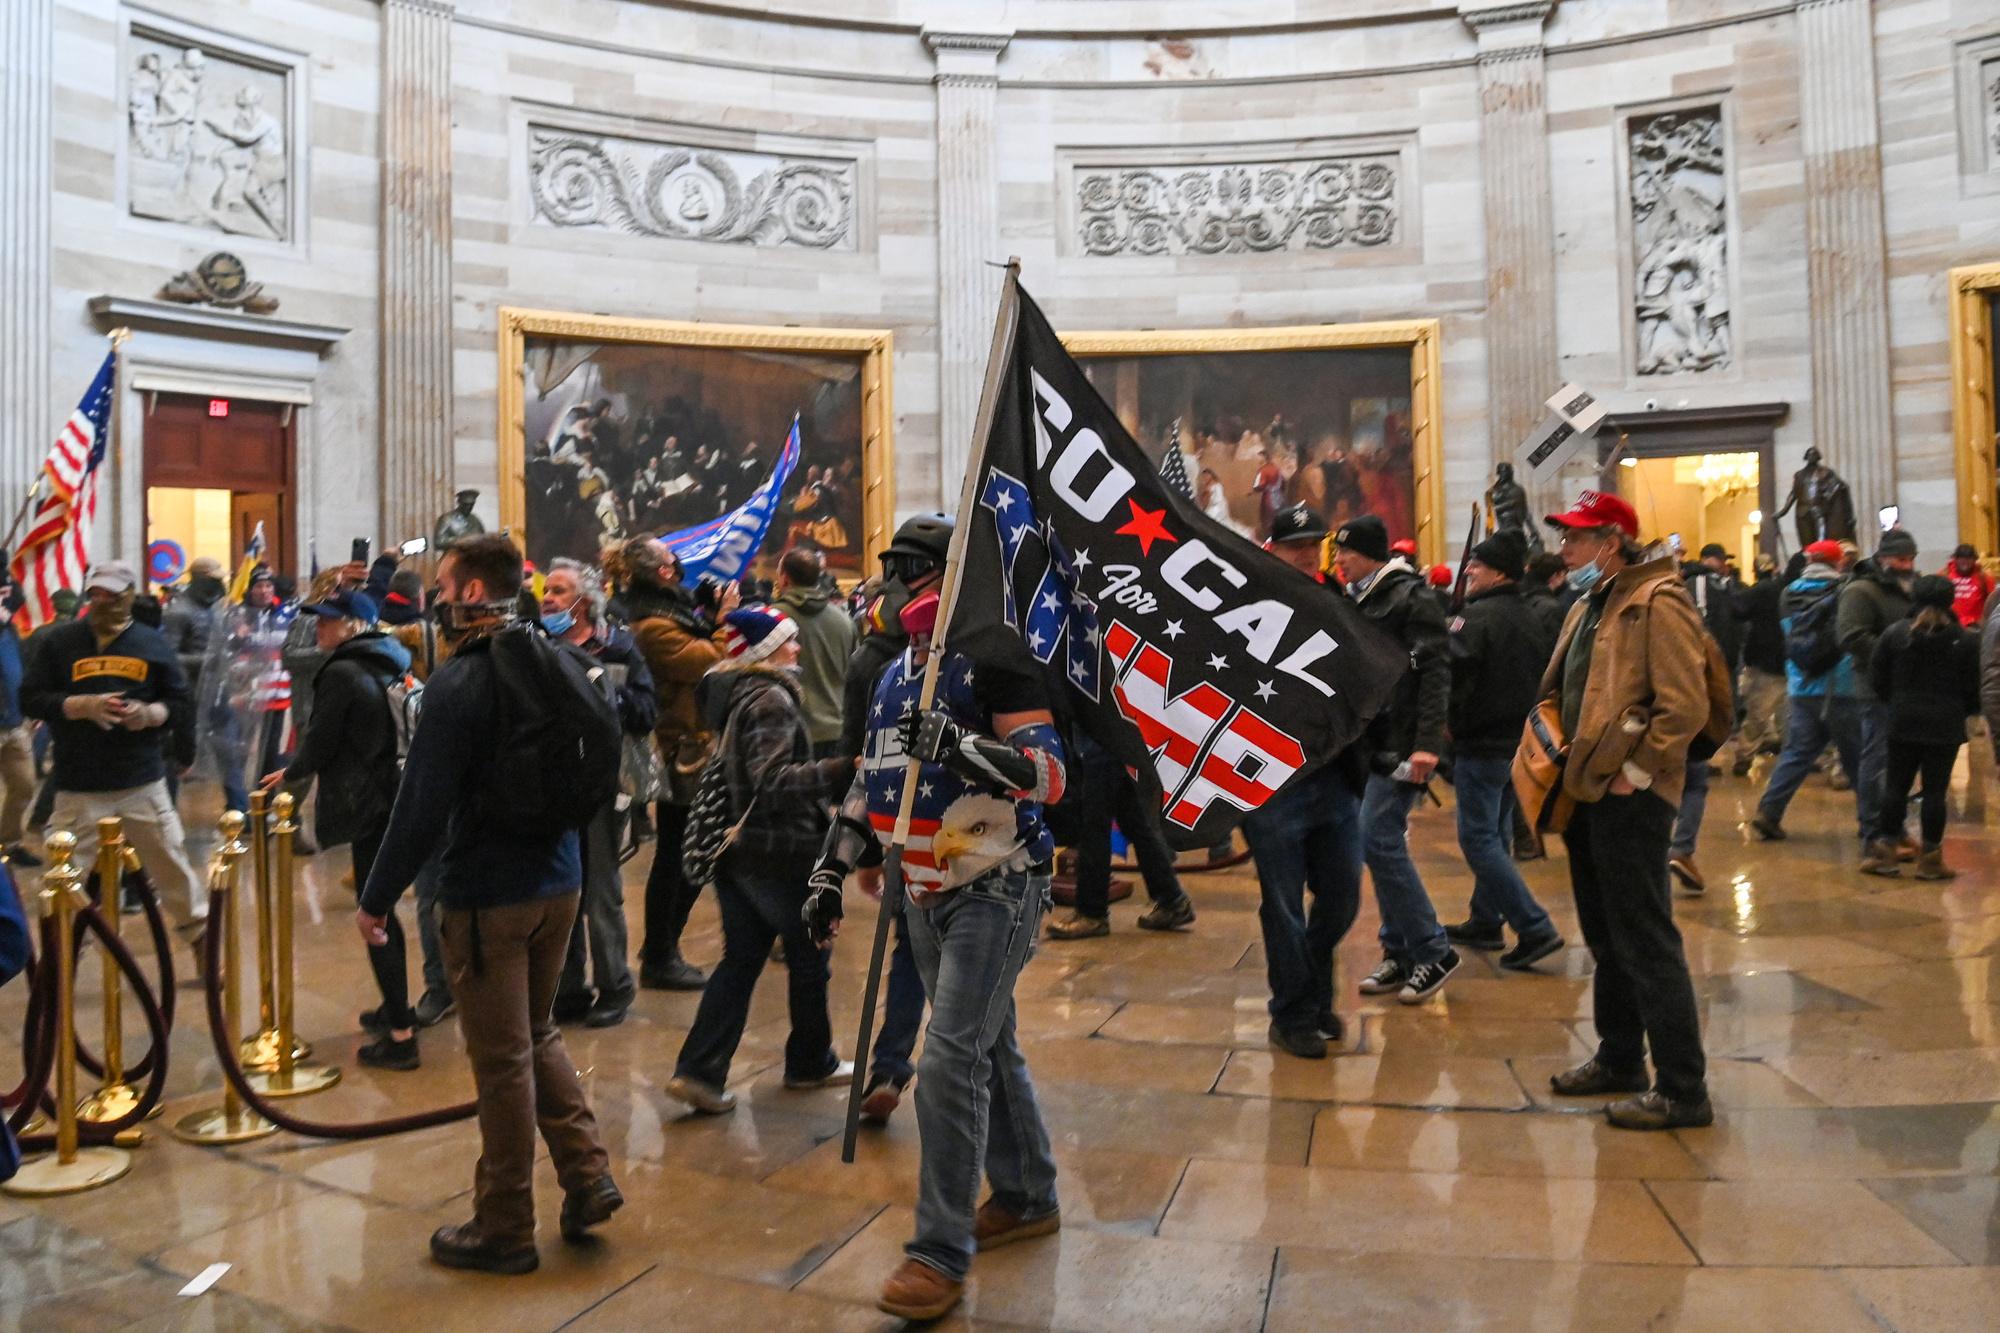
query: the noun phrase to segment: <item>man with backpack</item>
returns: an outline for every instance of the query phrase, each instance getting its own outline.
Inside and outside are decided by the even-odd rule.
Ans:
[[[301,608],[315,629],[322,661],[313,684],[314,705],[289,766],[264,776],[266,790],[287,784],[302,792],[318,779],[314,834],[322,849],[350,843],[356,887],[366,884],[387,827],[400,776],[400,762],[410,735],[404,716],[409,654],[378,628],[376,605],[365,592],[347,589]],[[369,960],[381,997],[381,1007],[362,1013],[359,1022],[376,1039],[356,1052],[362,1064],[405,1072],[420,1067],[415,1016],[409,1001],[404,932],[394,912],[386,914],[383,943],[368,945]]]
[[[1560,551],[1584,593],[1571,609],[1538,691],[1539,708],[1554,704],[1565,749],[1558,803],[1579,925],[1595,960],[1592,1018],[1600,1040],[1594,1057],[1551,1078],[1552,1089],[1561,1096],[1631,1095],[1605,1106],[1608,1121],[1618,1128],[1655,1131],[1712,1124],[1697,1005],[1681,936],[1673,918],[1666,854],[1692,743],[1715,725],[1709,644],[1671,556],[1641,561],[1636,512],[1618,496],[1586,490],[1571,509],[1546,520],[1560,532]],[[1534,742],[1525,740],[1516,771],[1529,761]],[[1649,1050],[1657,1078],[1649,1083],[1645,1065]]]
[[[550,1013],[577,908],[582,875],[577,830],[616,788],[619,729],[615,708],[594,677],[603,670],[575,649],[549,642],[537,627],[516,623],[524,570],[521,552],[505,534],[464,538],[445,553],[438,570],[439,604],[455,649],[425,686],[423,724],[413,737],[387,833],[362,893],[356,925],[369,944],[386,944],[386,918],[420,869],[437,854],[444,955],[476,1087],[482,1148],[469,1223],[441,1228],[430,1239],[431,1254],[443,1265],[511,1275],[537,1268],[533,1182],[538,1127],[564,1191],[560,1231],[574,1242],[622,1205],[588,1099]]]
[[[1847,770],[1854,783],[1866,841],[1873,833],[1884,797],[1890,716],[1888,704],[1876,696],[1870,683],[1874,649],[1886,630],[1911,614],[1918,547],[1913,535],[1897,527],[1883,533],[1873,558],[1857,562],[1846,586],[1841,590],[1837,615],[1838,644],[1851,661],[1861,716],[1859,768]],[[1904,859],[1915,860],[1920,849],[1904,830],[1896,830],[1893,839]]]
[[[1787,837],[1781,823],[1790,801],[1829,744],[1837,750],[1844,771],[1857,775],[1861,772],[1862,708],[1854,663],[1840,647],[1838,619],[1843,578],[1839,568],[1844,555],[1837,541],[1821,540],[1806,547],[1807,564],[1781,594],[1780,609],[1789,705],[1784,744],[1749,826],[1756,836],[1769,842]],[[1873,808],[1868,804],[1865,784],[1855,783],[1859,836],[1865,841],[1872,833]]]

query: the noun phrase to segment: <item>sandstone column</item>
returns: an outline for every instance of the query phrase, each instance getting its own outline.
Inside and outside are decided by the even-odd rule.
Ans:
[[[433,520],[449,506],[453,483],[450,50],[453,0],[383,0],[381,267],[380,271],[381,377],[380,513],[382,542],[429,534]]]
[[[1812,435],[1826,462],[1851,484],[1864,550],[1879,506],[1896,503],[1893,424],[1891,416],[1881,161],[1871,7],[1867,0],[1801,0],[1799,6],[1801,131],[1806,195],[1812,384]]]
[[[925,29],[923,39],[935,57],[939,261],[938,265],[939,435],[941,505],[950,509],[961,491],[1003,274],[988,263],[1005,259],[1000,250],[995,114],[998,59],[1012,35],[1004,32],[949,32]]]
[[[1542,417],[1544,400],[1560,385],[1555,317],[1554,233],[1547,133],[1543,24],[1555,0],[1497,4],[1482,0],[1460,4],[1461,18],[1477,33],[1479,44],[1481,175],[1487,271],[1486,331],[1490,446],[1494,460],[1506,460]]]
[[[54,0],[7,0],[0,4],[0,128],[0,509],[0,525],[9,521],[52,442],[50,422],[57,418],[50,405],[51,269],[51,104]],[[86,385],[77,383],[73,395],[80,396]]]

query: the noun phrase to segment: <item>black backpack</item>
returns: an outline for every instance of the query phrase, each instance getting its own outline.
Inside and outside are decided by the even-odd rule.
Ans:
[[[497,690],[496,744],[486,780],[482,811],[487,826],[513,835],[526,828],[582,828],[618,796],[623,732],[604,667],[575,646],[551,639],[535,625],[519,624],[494,633],[487,642]]]
[[[1807,678],[1820,677],[1835,668],[1844,656],[1837,634],[1837,618],[1840,584],[1835,584],[1821,593],[1815,601],[1792,617],[1785,633],[1784,657]]]

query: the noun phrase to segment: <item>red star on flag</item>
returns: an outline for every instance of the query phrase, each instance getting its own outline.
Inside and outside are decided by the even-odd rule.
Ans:
[[[1132,516],[1129,522],[1115,531],[1119,535],[1132,535],[1139,541],[1144,555],[1150,557],[1150,547],[1155,540],[1177,542],[1178,538],[1165,529],[1163,521],[1166,510],[1144,510],[1135,500],[1128,497],[1127,501]]]

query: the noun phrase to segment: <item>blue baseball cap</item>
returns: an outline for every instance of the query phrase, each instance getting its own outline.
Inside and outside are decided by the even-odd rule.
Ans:
[[[347,589],[336,592],[322,601],[305,605],[301,609],[324,618],[333,619],[349,618],[372,624],[378,620],[378,609],[373,599],[364,591],[357,589]]]

